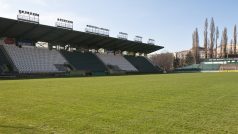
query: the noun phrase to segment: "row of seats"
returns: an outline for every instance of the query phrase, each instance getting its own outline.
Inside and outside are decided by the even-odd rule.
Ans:
[[[74,66],[76,70],[80,70],[96,72],[106,72],[107,70],[106,66],[99,60],[97,56],[92,53],[88,52],[83,53],[81,52],[75,52],[61,51],[61,52],[65,58],[69,61],[70,64]]]
[[[63,56],[57,51],[55,50],[51,50],[40,48],[20,48],[16,46],[12,45],[5,45],[3,46],[9,56],[12,60],[13,63],[17,69],[20,74],[48,73],[59,73],[64,72],[66,71],[66,67],[63,71],[62,69],[62,65],[63,66],[68,63],[67,62]],[[59,66],[61,66],[61,69],[59,69]]]
[[[10,67],[10,63],[7,58],[4,52],[3,46],[1,44],[0,46],[0,74],[10,71],[11,65]]]
[[[60,51],[69,62],[72,65],[78,70],[90,71],[97,72],[107,71],[107,69],[118,72],[118,71],[133,72],[153,73],[158,72],[158,71],[155,67],[149,60],[144,57],[125,56],[125,57],[121,55],[107,54],[101,54],[99,53],[95,54],[88,52],[83,53],[81,52],[76,52]]]
[[[61,51],[61,52],[54,50],[50,50],[42,48],[28,47],[23,47],[21,48],[17,46],[13,45],[3,45],[2,48],[11,61],[12,64],[20,74],[24,74],[47,73],[59,73],[68,71],[68,67],[76,70],[97,73],[104,73],[108,71],[111,72],[134,72],[153,73],[157,71],[153,64],[147,59],[143,57],[126,56],[110,54],[98,54],[100,53],[95,54],[88,52],[77,52]],[[3,60],[3,52],[0,51],[0,67],[3,63],[6,64]]]
[[[220,65],[221,64],[206,64],[200,63],[202,64],[195,64],[186,66],[181,68],[177,68],[176,71],[219,71]]]
[[[220,64],[202,64],[198,67],[203,71],[218,71],[220,67]]]
[[[160,70],[157,70],[153,64],[146,58],[141,56],[136,57],[132,56],[124,56],[133,66],[137,68],[139,72],[146,73],[155,73],[159,71]]]
[[[99,54],[98,52],[97,56],[108,66],[117,66],[120,70],[128,72],[138,72],[138,70],[128,61],[121,55],[107,54]]]

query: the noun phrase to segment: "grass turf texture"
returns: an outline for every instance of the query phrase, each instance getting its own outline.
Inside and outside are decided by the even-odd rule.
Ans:
[[[77,78],[55,79],[14,80],[10,81],[6,80],[0,80],[0,133],[37,133],[103,133],[181,133],[238,133],[238,73],[198,73],[196,74],[182,74],[160,75],[129,76],[115,77]]]

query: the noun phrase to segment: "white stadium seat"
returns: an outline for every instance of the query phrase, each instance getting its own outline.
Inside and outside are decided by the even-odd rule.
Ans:
[[[62,65],[62,66],[68,62],[65,59],[58,51],[54,50],[50,50],[43,48],[20,48],[14,45],[4,45],[4,48],[12,60],[13,63],[21,74],[43,73],[56,73],[65,72],[63,71],[58,69],[57,66],[58,65]]]

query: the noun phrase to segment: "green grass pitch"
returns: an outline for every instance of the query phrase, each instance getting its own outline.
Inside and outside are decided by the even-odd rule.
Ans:
[[[0,80],[0,133],[18,134],[42,134],[55,133],[59,134],[84,133],[144,133],[148,134],[159,133],[238,133],[238,73],[197,73],[195,74],[149,75],[108,77],[72,78],[44,79],[22,80]]]

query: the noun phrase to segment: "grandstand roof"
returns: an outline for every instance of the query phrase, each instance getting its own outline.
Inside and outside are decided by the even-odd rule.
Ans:
[[[150,53],[161,49],[165,47],[155,45],[137,42],[132,41],[128,40],[124,40],[112,37],[100,36],[101,35],[92,34],[84,32],[59,28],[56,27],[39,24],[37,24],[26,22],[10,19],[0,17],[0,37],[10,37],[20,39],[36,41],[40,41],[52,43],[54,44],[55,43],[64,45],[65,44],[69,44],[74,47],[78,47],[94,49],[102,48],[110,50],[117,50],[133,52],[148,53]]]

